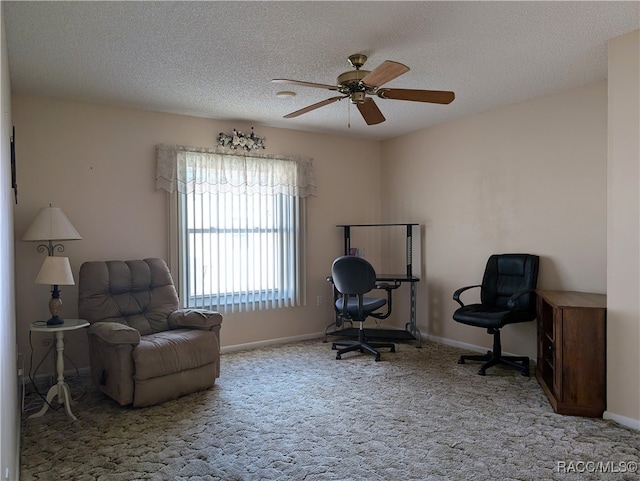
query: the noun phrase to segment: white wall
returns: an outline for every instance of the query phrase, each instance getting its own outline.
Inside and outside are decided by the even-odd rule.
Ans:
[[[40,208],[51,203],[65,212],[83,239],[64,243],[76,280],[80,265],[86,260],[131,259],[158,256],[166,259],[168,251],[167,193],[155,190],[155,146],[160,143],[215,147],[218,132],[230,133],[234,127],[247,133],[252,125],[33,97],[13,96],[13,119],[21,138],[19,167],[20,201],[15,213],[16,263],[17,336],[21,352],[29,352],[28,340],[29,324],[35,320],[48,318],[48,288],[33,283],[44,257],[36,251],[36,244],[19,241]],[[308,199],[308,306],[304,307],[225,315],[221,336],[222,347],[259,342],[273,339],[302,337],[320,333],[332,320],[331,287],[326,281],[332,260],[342,252],[342,234],[335,224],[360,221],[377,222],[380,215],[379,190],[380,176],[379,143],[332,136],[255,126],[256,134],[266,137],[266,153],[300,154],[313,157],[319,196]],[[79,366],[87,366],[86,332],[74,331],[68,335],[65,350]],[[77,316],[77,285],[62,288],[63,315],[70,318]],[[315,305],[319,294],[327,300],[321,308]],[[39,337],[35,342],[36,358],[42,351]]]
[[[640,248],[640,36],[640,30],[611,40],[608,47],[609,91],[608,121],[609,125],[608,160],[608,222],[607,275],[607,410],[604,416],[640,429]]]
[[[382,150],[383,219],[390,222],[398,217],[424,225],[422,280],[418,285],[418,324],[423,334],[460,343],[490,348],[492,339],[484,330],[455,323],[451,316],[457,305],[451,298],[455,288],[480,283],[487,258],[491,253],[526,252],[541,255],[541,264],[538,284],[540,288],[606,293],[606,169],[607,147],[607,88],[605,82],[507,107],[384,142]],[[503,346],[505,351],[536,357],[535,322],[503,329]],[[466,300],[473,301],[479,293],[477,288]]]
[[[10,84],[4,18],[0,7],[1,51],[1,106],[2,116],[0,122],[0,218],[0,283],[2,290],[0,297],[0,382],[1,389],[0,404],[0,479],[17,479],[19,474],[19,410],[17,380],[14,273],[14,254],[13,231],[14,203],[11,185],[10,154],[10,138],[12,125]]]

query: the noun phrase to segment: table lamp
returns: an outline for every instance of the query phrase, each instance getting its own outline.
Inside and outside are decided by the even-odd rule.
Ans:
[[[36,284],[47,284],[52,286],[52,296],[49,302],[49,309],[52,317],[47,322],[48,326],[64,324],[64,320],[60,316],[62,309],[62,301],[60,297],[59,285],[75,285],[68,257],[61,257],[47,256],[44,261],[36,279]]]
[[[78,240],[82,238],[61,209],[50,205],[41,209],[34,219],[22,238],[23,241],[47,241],[49,244],[42,244],[37,247],[38,252],[48,251],[48,256],[53,256],[54,249],[61,253],[65,250],[63,244],[54,244],[53,241]]]

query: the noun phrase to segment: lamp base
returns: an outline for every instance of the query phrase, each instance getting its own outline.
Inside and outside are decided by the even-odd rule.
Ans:
[[[64,320],[60,316],[62,309],[62,300],[60,297],[60,292],[57,285],[53,285],[52,296],[49,301],[49,310],[52,317],[47,321],[47,326],[53,326],[63,324]]]
[[[58,316],[56,315],[47,320],[47,325],[49,326],[60,325],[64,323],[64,320]]]

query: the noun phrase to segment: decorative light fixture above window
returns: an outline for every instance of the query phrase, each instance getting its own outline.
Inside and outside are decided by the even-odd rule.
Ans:
[[[261,138],[254,134],[253,127],[251,129],[251,133],[247,135],[234,129],[231,135],[220,133],[218,136],[218,144],[223,147],[228,148],[233,150],[242,149],[249,151],[261,149],[266,149],[264,143],[266,139],[265,136]]]

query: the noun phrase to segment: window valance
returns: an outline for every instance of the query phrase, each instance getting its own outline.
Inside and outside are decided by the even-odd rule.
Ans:
[[[171,193],[175,191],[182,193],[213,193],[258,194],[269,195],[282,194],[300,197],[315,196],[317,190],[311,157],[271,155],[249,152],[229,152],[225,150],[173,145],[158,144],[157,149],[157,164],[156,189],[162,189]]]

